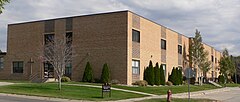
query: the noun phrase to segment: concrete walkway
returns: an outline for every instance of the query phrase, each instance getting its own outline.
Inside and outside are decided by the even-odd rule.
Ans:
[[[5,82],[0,82],[0,86],[11,85],[15,83]]]
[[[114,90],[127,92],[132,93],[144,95],[151,96],[156,96],[158,95],[152,94],[141,92],[136,91],[121,89],[112,87],[111,89]],[[65,85],[78,86],[92,87],[97,88],[102,88],[102,86],[89,85],[81,84],[62,84]]]

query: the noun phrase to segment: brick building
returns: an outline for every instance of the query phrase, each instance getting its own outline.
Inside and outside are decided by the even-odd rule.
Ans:
[[[189,63],[184,60],[188,53],[189,45],[189,37],[186,36],[154,22],[130,11],[118,11],[120,12],[115,12],[96,14],[61,18],[37,21],[12,24],[8,24],[7,53],[4,59],[4,67],[0,71],[0,79],[17,79],[32,80],[37,78],[42,79],[45,77],[44,72],[53,72],[53,68],[48,63],[43,63],[37,55],[38,51],[45,42],[46,39],[53,37],[57,37],[63,34],[68,35],[72,37],[72,45],[76,47],[72,49],[79,55],[73,58],[72,63],[66,67],[66,74],[72,78],[72,80],[79,81],[82,79],[84,69],[87,61],[91,63],[95,79],[96,78],[100,78],[102,69],[104,63],[108,63],[111,73],[111,79],[119,80],[120,82],[128,85],[137,80],[143,80],[143,74],[144,68],[148,65],[150,60],[155,64],[157,62],[160,64],[164,65],[165,74],[167,77],[173,67],[180,67],[187,68]],[[217,77],[219,73],[218,62],[220,59],[221,53],[210,46],[204,43],[205,50],[209,52],[209,58],[212,62],[212,68],[207,75],[210,77]]]

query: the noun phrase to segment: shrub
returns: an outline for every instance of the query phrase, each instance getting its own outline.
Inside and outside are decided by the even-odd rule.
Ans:
[[[173,67],[171,74],[169,77],[169,82],[170,80],[173,84],[174,85],[178,85],[178,81],[176,80],[178,80],[177,73],[177,69]]]
[[[94,81],[94,83],[101,83],[101,79],[95,78]]]
[[[101,82],[104,83],[109,83],[110,81],[110,72],[107,64],[105,63],[103,66],[101,77]]]
[[[197,78],[193,77],[191,78],[190,79],[190,84],[193,84],[194,86],[196,79]]]
[[[154,80],[155,76],[154,78],[155,73],[154,72],[154,68],[152,64],[152,61],[149,62],[149,65],[148,69],[149,67],[148,75],[149,79],[148,84],[150,85],[154,85],[155,80],[154,82]]]
[[[93,77],[92,68],[89,62],[87,62],[84,72],[82,80],[84,82],[93,82]]]
[[[146,80],[147,81],[149,85],[154,85],[155,81],[154,80],[155,76],[154,78],[155,73],[154,72],[154,68],[152,64],[152,60],[151,62],[150,60],[149,65],[145,70],[144,73],[144,80]]]
[[[156,65],[154,69],[155,77],[154,81],[156,82],[153,84],[158,85],[160,85],[160,71],[159,64],[157,62]]]
[[[163,65],[161,65],[160,68],[160,83],[161,85],[165,85],[165,77],[163,67]]]
[[[144,80],[138,80],[140,81],[136,81],[136,82],[132,84],[134,85],[143,86],[147,86],[148,84],[148,82]]]
[[[171,86],[174,84],[170,81],[168,81],[167,80],[166,85]]]
[[[115,79],[113,80],[111,80],[111,84],[120,84],[120,81],[119,81]]]
[[[224,81],[224,76],[223,75],[219,75],[218,79],[220,84],[224,84],[225,80]]]
[[[70,82],[71,80],[69,77],[65,76],[64,75],[61,79],[61,82]]]

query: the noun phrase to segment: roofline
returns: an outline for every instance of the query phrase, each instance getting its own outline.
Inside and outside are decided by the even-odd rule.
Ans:
[[[30,23],[41,22],[45,21],[56,20],[70,18],[84,17],[89,16],[101,15],[108,14],[118,13],[125,12],[129,12],[129,10],[124,10],[120,11],[115,11],[109,12],[99,13],[95,13],[83,15],[73,16],[62,17],[49,19],[36,20],[24,22],[16,23],[7,24],[10,26],[11,25],[16,25]]]
[[[170,30],[178,34],[188,38],[192,38],[194,37],[189,37],[172,29],[165,26],[154,21],[140,15],[129,10],[122,10],[120,11],[105,12],[103,13],[95,13],[83,15],[75,16],[63,17],[50,19],[38,20],[31,21],[25,22],[16,23],[8,24],[8,26],[15,25],[30,23],[41,22],[43,21],[56,20],[70,18],[84,17],[89,16],[101,15],[108,14],[118,13],[125,12],[129,12],[136,15],[149,21],[162,27],[166,27],[165,28]],[[201,42],[215,49],[216,50],[215,48],[203,42]]]

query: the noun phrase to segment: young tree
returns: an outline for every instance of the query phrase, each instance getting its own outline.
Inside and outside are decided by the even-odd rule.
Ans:
[[[160,83],[161,85],[165,85],[165,76],[163,68],[163,65],[161,65],[160,68]]]
[[[154,70],[154,68],[151,60],[149,63],[149,71],[148,71],[149,83],[148,81],[149,85],[154,85],[155,79],[154,81],[155,76],[153,75],[155,75]]]
[[[157,62],[156,65],[154,69],[155,77],[155,85],[160,85],[160,71],[159,64]]]
[[[92,67],[91,68],[90,62],[87,62],[84,73],[82,80],[84,82],[93,82],[93,78]]]
[[[234,64],[231,59],[228,53],[228,50],[225,48],[223,51],[223,55],[220,59],[219,64],[220,68],[220,72],[224,77],[225,81],[224,79],[225,83],[226,83],[228,76],[230,76],[234,74],[236,70]]]
[[[4,8],[3,6],[7,3],[11,2],[9,1],[11,0],[0,0],[0,14],[1,14]]]
[[[105,63],[103,66],[101,77],[101,82],[104,83],[109,83],[110,81],[110,71],[107,64]]]
[[[201,66],[202,64],[200,63],[203,63],[202,60],[203,62],[202,58],[203,60],[206,56],[205,55],[206,52],[204,51],[204,47],[202,43],[202,38],[200,32],[197,30],[196,29],[195,36],[195,37],[191,39],[190,45],[189,48],[189,55],[190,65],[193,65],[194,68],[197,69],[198,79],[199,84],[202,85],[201,78],[201,74],[200,76],[201,70],[200,68],[203,66]]]
[[[58,79],[58,82],[59,90],[61,90],[61,79],[65,71],[66,64],[71,63],[73,55],[72,44],[67,42],[71,42],[72,39],[65,36],[56,38],[54,38],[54,36],[51,38],[47,39],[44,46],[43,47],[44,50],[42,55],[40,56],[43,57],[44,62],[48,62],[49,63],[53,66],[54,70],[57,75]]]

